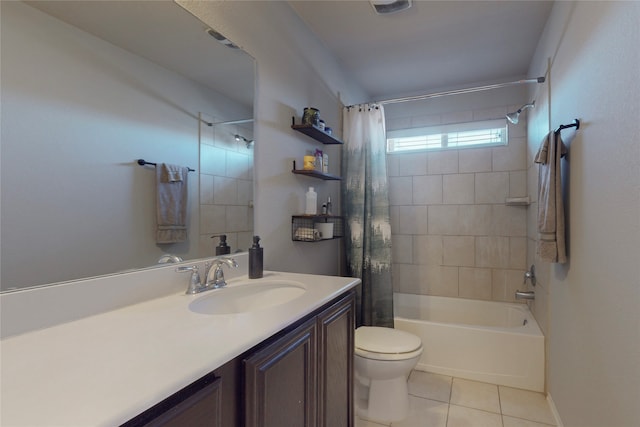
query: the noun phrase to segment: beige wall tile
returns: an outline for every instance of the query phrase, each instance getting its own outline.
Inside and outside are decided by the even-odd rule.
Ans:
[[[465,149],[459,151],[459,173],[480,172],[492,172],[492,153],[490,148],[481,148],[479,149]]]
[[[459,219],[459,206],[453,205],[443,205],[437,206],[428,206],[429,215],[428,228],[429,234],[446,235],[455,235],[460,234]]]
[[[536,244],[527,238],[527,234],[535,223],[534,207],[505,206],[505,199],[509,197],[522,197],[533,194],[531,176],[537,176],[537,167],[527,167],[526,121],[517,126],[509,125],[509,145],[504,147],[433,151],[424,153],[396,154],[387,156],[390,177],[391,219],[394,238],[394,261],[400,270],[394,273],[394,288],[401,288],[408,292],[482,299],[512,299],[511,289],[506,287],[505,271],[524,271],[531,257],[528,249]],[[499,117],[519,107],[505,106],[478,110],[408,117],[411,126],[428,126],[443,123],[465,122]],[[393,119],[393,125],[407,126],[407,121]]]
[[[389,177],[389,200],[391,205],[411,205],[413,196],[412,195],[413,192],[412,187],[412,177]]]
[[[242,205],[248,206],[253,199],[253,182],[250,180],[237,180],[237,191],[238,189],[237,198],[237,204]]]
[[[505,171],[524,170],[526,166],[526,142],[522,139],[518,139],[510,138],[509,144],[506,146],[492,148],[492,171]]]
[[[491,212],[490,216],[491,220],[491,225],[488,235],[504,236],[523,237],[527,235],[527,208],[522,206],[509,206],[495,204],[497,205],[491,205]]]
[[[399,211],[399,221],[398,234],[405,234],[424,235],[428,234],[428,223],[427,206],[400,206]]]
[[[475,237],[469,236],[445,236],[442,238],[443,244],[443,259],[444,265],[453,266],[460,266],[471,267],[475,266]]]
[[[476,267],[501,268],[509,268],[509,245],[510,241],[508,237],[490,236],[480,236],[476,238]]]
[[[400,214],[399,216],[400,207],[398,206],[392,206],[394,205],[390,206],[390,221],[391,225],[392,235],[397,234],[399,234],[399,220]]]
[[[400,162],[400,155],[394,154],[389,154],[386,156],[387,166],[387,175],[388,177],[392,177],[399,176],[400,172],[399,166]]]
[[[511,237],[510,240],[509,263],[509,268],[518,269],[523,269],[523,270],[527,268],[527,237]]]
[[[443,176],[443,193],[442,198],[444,204],[473,204],[475,197],[474,174],[451,174]]]
[[[214,196],[214,177],[211,175],[200,174],[200,204],[213,204]]]
[[[473,111],[473,121],[488,120],[492,120],[498,118],[504,118],[507,113],[511,112],[507,106],[500,106],[498,107],[486,108]]]
[[[458,150],[446,150],[444,151],[438,151],[429,153],[428,158],[428,174],[445,174],[458,173]]]
[[[458,267],[436,266],[420,266],[420,279],[424,282],[422,285],[423,293],[430,295],[458,297]]]
[[[394,292],[417,294],[426,294],[426,292],[423,288],[423,284],[421,282],[420,266],[412,264],[393,264],[393,288]]]
[[[214,203],[218,205],[232,205],[237,204],[237,180],[232,178],[228,178],[219,176],[214,176],[213,179],[214,188],[213,189],[214,193],[213,194]]]
[[[441,236],[427,235],[415,235],[413,238],[413,264],[434,265],[438,266],[443,264],[443,242]]]
[[[515,302],[515,291],[522,287],[522,282],[524,271],[519,270],[497,269],[492,270],[492,300],[496,301]]]
[[[200,173],[222,176],[226,175],[226,150],[220,148],[207,145],[201,145],[200,150]]]
[[[226,209],[224,206],[208,205],[200,205],[200,234],[213,234],[231,230],[226,230]]]
[[[399,118],[390,118],[385,120],[386,129],[389,130],[405,129],[411,127],[411,118],[407,117],[401,117]]]
[[[411,118],[411,124],[413,127],[430,126],[438,125],[442,123],[442,118],[440,114],[434,114],[432,115],[425,115],[415,116]]]
[[[392,259],[394,263],[400,263],[407,264],[412,263],[413,257],[413,237],[410,235],[397,235],[392,235]]]
[[[427,175],[427,153],[414,153],[413,155],[400,158],[399,165],[399,170],[401,175],[408,175],[412,176],[421,175]]]
[[[473,121],[473,111],[470,110],[468,111],[453,112],[442,114],[442,124],[456,123],[460,123],[469,122]]]
[[[492,219],[492,209],[491,205],[460,205],[458,212],[456,232],[450,234],[463,235],[483,236],[490,235]]]
[[[492,172],[490,173],[477,173],[475,177],[476,203],[504,203],[509,193],[509,172]]]
[[[419,205],[424,205],[441,204],[443,201],[443,188],[442,175],[430,175],[426,176],[417,176],[413,177],[413,203]]]
[[[251,230],[253,225],[252,216],[252,210],[245,206],[226,206],[226,218],[227,226],[226,230],[235,232]]]
[[[492,296],[492,274],[491,269],[485,268],[473,268],[461,267],[459,270],[459,296],[465,298],[491,300]]]
[[[523,170],[513,171],[509,173],[509,197],[524,197],[530,194],[534,194],[528,192],[527,183],[527,172]]]

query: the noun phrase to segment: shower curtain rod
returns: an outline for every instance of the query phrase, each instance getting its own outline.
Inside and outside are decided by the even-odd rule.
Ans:
[[[240,124],[244,123],[253,122],[254,120],[253,118],[250,118],[246,119],[234,120],[219,122],[209,122],[203,119],[200,119],[201,121],[209,126],[224,124]]]
[[[459,89],[414,96],[376,101],[375,103],[384,105],[385,104],[397,103],[420,100],[445,96],[468,93],[476,92],[523,84],[532,83],[545,83],[545,77],[537,77],[539,78],[526,79],[509,82],[495,84],[482,86]]]

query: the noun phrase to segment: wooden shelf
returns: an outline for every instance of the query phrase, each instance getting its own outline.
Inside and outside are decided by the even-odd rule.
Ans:
[[[292,117],[292,124],[291,128],[308,136],[326,145],[333,144],[343,144],[343,141],[336,137],[331,134],[329,134],[322,130],[318,127],[310,124],[295,124],[295,117]]]
[[[324,180],[341,180],[341,177],[336,175],[331,174],[313,170],[307,170],[293,169],[291,173],[303,175]]]

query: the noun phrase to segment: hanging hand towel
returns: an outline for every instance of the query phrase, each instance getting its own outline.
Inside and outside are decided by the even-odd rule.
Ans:
[[[186,224],[188,187],[187,182],[188,168],[179,166],[166,164],[157,164],[156,171],[157,203],[157,226],[156,241],[161,244],[182,242],[187,240],[187,229]]]
[[[566,154],[567,150],[558,133],[550,132],[541,145],[534,161],[539,164],[538,189],[538,234],[537,250],[538,254],[543,261],[555,263],[566,263],[564,208],[562,196],[561,173],[561,158]]]

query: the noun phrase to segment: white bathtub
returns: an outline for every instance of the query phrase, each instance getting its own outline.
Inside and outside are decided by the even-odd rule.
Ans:
[[[544,337],[537,323],[526,305],[444,297],[394,293],[395,328],[415,334],[421,338],[424,350],[415,369],[456,377],[536,391],[544,392]]]

